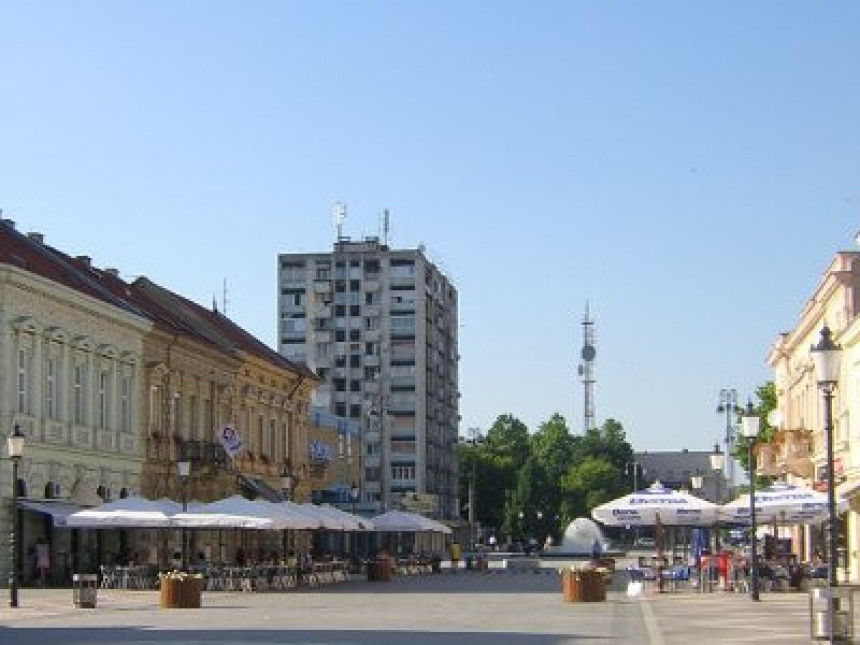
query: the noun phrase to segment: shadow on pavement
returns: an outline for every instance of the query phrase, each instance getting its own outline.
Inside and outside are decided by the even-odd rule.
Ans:
[[[148,645],[155,643],[212,643],[224,645],[268,644],[335,645],[421,645],[425,644],[478,645],[513,643],[520,645],[562,645],[582,641],[605,640],[602,636],[569,634],[562,635],[501,632],[450,632],[368,631],[346,630],[340,631],[318,630],[168,630],[125,628],[16,628],[0,627],[0,644],[27,645],[61,643],[65,645],[101,644]]]

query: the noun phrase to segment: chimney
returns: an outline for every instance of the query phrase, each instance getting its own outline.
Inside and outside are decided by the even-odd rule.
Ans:
[[[37,232],[29,232],[25,235],[31,240],[39,244],[44,244],[44,234]]]
[[[103,272],[113,277],[118,278],[119,278],[119,271],[117,268],[109,267],[104,267]]]
[[[76,256],[76,258],[75,259],[83,264],[88,268],[92,267],[91,266],[91,257],[84,255],[79,255],[81,256]]]

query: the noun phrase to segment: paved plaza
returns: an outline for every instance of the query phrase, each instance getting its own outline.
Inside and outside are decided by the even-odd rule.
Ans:
[[[157,591],[100,590],[98,609],[72,608],[71,589],[21,590],[21,608],[0,607],[0,643],[6,645],[111,643],[135,645],[162,643],[214,643],[229,645],[288,643],[314,645],[424,644],[429,643],[556,645],[572,643],[639,643],[657,645],[720,643],[808,643],[807,597],[803,594],[765,594],[761,603],[753,603],[743,595],[680,593],[646,596],[632,600],[625,596],[621,578],[605,603],[563,603],[558,576],[553,568],[536,572],[461,572],[398,578],[391,583],[348,582],[336,586],[279,593],[205,592],[202,609],[160,609]]]

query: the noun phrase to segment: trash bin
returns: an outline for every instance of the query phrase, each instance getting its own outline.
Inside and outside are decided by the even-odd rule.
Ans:
[[[568,602],[602,602],[606,600],[604,573],[595,569],[583,569],[577,570],[565,569],[562,574],[562,581],[563,601]]]
[[[98,576],[94,574],[73,574],[72,578],[73,586],[73,603],[76,608],[95,608],[97,603]]]
[[[850,642],[853,638],[853,597],[851,588],[841,587],[816,586],[809,589],[810,632],[811,640],[830,640],[832,635],[834,641],[846,641]]]

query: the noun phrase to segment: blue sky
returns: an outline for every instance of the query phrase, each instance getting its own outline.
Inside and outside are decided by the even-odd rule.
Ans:
[[[393,245],[413,248],[421,242],[460,290],[462,427],[487,427],[499,413],[514,413],[533,428],[557,411],[577,430],[582,428],[582,388],[576,377],[584,304],[589,300],[597,323],[597,416],[620,419],[636,449],[707,449],[723,432],[714,404],[720,387],[736,387],[744,397],[770,377],[764,358],[778,332],[791,328],[835,251],[852,248],[860,209],[860,86],[857,82],[859,4],[852,2],[507,2],[500,1],[84,2],[0,2],[0,208],[23,229],[42,231],[48,242],[131,277],[142,274],[205,304],[227,279],[230,317],[275,345],[277,253],[327,250],[333,241],[332,206],[339,199],[349,205],[345,232],[355,238],[378,232],[379,212],[391,209]]]

